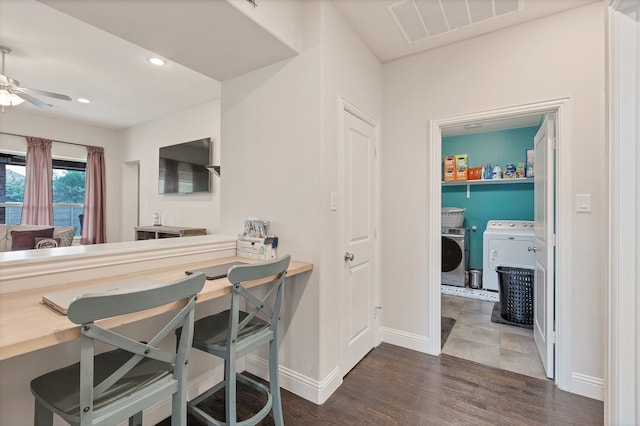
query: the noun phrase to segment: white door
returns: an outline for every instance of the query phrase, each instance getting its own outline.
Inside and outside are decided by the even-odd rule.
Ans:
[[[554,184],[554,146],[555,124],[552,118],[547,117],[534,138],[535,147],[534,170],[534,217],[535,243],[531,248],[535,253],[534,292],[534,340],[548,378],[554,378],[555,333],[554,328],[555,295],[554,262],[555,245]]]
[[[374,186],[375,154],[375,131],[373,126],[345,110],[343,114],[344,118],[343,169],[342,192],[343,196],[342,229],[342,246],[345,250],[340,254],[343,265],[342,280],[342,352],[341,369],[344,377],[375,345],[374,318],[374,285],[375,207]]]

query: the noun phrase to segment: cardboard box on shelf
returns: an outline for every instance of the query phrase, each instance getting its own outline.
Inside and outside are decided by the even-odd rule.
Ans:
[[[468,169],[467,154],[460,154],[455,156],[455,180],[468,180]]]
[[[468,180],[480,180],[482,176],[482,172],[483,168],[481,167],[476,167],[474,168],[469,168],[468,171]]]
[[[533,149],[532,149],[526,151],[526,158],[525,173],[525,177],[533,177],[534,175],[533,169],[535,152]]]
[[[444,174],[444,182],[452,181],[456,180],[455,156],[445,156],[444,159],[444,168],[443,166]]]

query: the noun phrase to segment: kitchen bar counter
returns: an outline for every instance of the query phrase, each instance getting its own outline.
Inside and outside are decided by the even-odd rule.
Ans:
[[[51,309],[42,302],[42,295],[54,291],[85,287],[107,282],[115,282],[142,276],[153,278],[167,283],[184,276],[185,270],[192,269],[239,260],[254,263],[259,261],[234,257],[226,257],[210,260],[176,265],[144,271],[133,272],[101,278],[78,281],[71,284],[59,284],[54,286],[34,288],[0,295],[0,361],[33,351],[75,339],[80,336],[79,326],[69,321],[66,316]],[[102,320],[100,324],[108,328],[129,324],[179,308],[181,303],[176,303],[142,312]],[[227,278],[207,281],[197,300],[198,304],[221,297],[231,292],[231,287]],[[287,273],[288,278],[312,270],[313,264],[292,260]],[[263,280],[252,283],[251,287],[268,282]]]

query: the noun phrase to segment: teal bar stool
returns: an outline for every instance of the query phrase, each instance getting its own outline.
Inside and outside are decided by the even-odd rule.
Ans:
[[[278,340],[278,326],[283,296],[283,285],[290,260],[290,255],[274,260],[252,265],[237,265],[230,268],[228,278],[232,285],[231,309],[203,318],[195,322],[193,347],[224,359],[224,380],[188,403],[188,411],[200,420],[210,425],[236,425],[240,426],[255,425],[268,415],[271,410],[276,425],[283,425],[283,418],[279,385]],[[269,356],[269,387],[241,373],[236,373],[237,360],[267,343]],[[249,419],[238,422],[236,408],[236,381],[243,383],[267,396],[266,404]],[[225,405],[226,423],[214,418],[196,405],[225,387]],[[263,298],[256,297],[242,284],[261,279],[267,287]],[[240,310],[242,302],[245,302],[245,310]],[[180,330],[175,331],[178,335],[184,331]]]
[[[142,425],[142,410],[172,396],[172,425],[186,425],[186,366],[192,343],[196,295],[202,290],[205,280],[204,274],[200,273],[185,277],[171,283],[140,289],[81,295],[72,302],[68,310],[68,319],[81,326],[80,362],[40,376],[31,381],[31,391],[35,398],[35,414],[34,425],[39,426],[52,426],[54,412],[71,425],[115,425],[127,419],[130,425]],[[105,329],[94,322],[100,319],[142,311],[180,301],[178,310],[148,342],[139,342],[113,330]],[[158,344],[179,325],[183,331],[176,345],[169,345],[176,350],[167,351],[159,348]],[[96,355],[94,344],[101,341],[117,349]]]

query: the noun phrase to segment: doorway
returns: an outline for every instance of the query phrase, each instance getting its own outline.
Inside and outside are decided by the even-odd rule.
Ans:
[[[472,180],[446,180],[441,187],[442,209],[465,209],[458,221],[465,220],[458,228],[446,228],[452,224],[449,213],[443,214],[442,261],[442,321],[445,332],[450,328],[446,341],[442,343],[442,353],[544,380],[554,372],[545,369],[534,341],[533,325],[506,321],[501,314],[502,306],[509,306],[503,297],[501,303],[499,295],[499,276],[523,278],[515,281],[510,313],[521,321],[533,320],[533,294],[526,291],[525,282],[532,284],[535,264],[534,247],[534,221],[536,210],[534,206],[534,163],[530,154],[529,169],[525,176],[526,152],[532,153],[537,134],[545,117],[541,113],[505,119],[480,122],[469,125],[443,128],[442,153],[444,158],[451,156],[466,157]],[[454,231],[463,232],[467,237],[464,245],[469,278],[467,287],[462,273],[462,287],[452,287],[445,272],[448,254],[445,243],[448,235]],[[476,171],[489,163],[497,168],[495,179],[480,179]],[[507,272],[513,268],[525,268],[516,275]],[[503,274],[496,273],[496,266],[506,267]],[[546,194],[538,189],[535,194]]]
[[[430,335],[434,337],[430,342],[430,348],[435,355],[440,353],[440,319],[441,314],[440,267],[440,239],[432,236],[440,236],[441,180],[442,154],[441,150],[442,130],[454,126],[462,126],[482,122],[490,122],[532,115],[553,114],[557,117],[557,149],[556,162],[559,173],[550,192],[554,196],[556,232],[556,238],[570,234],[571,227],[570,218],[571,199],[569,183],[571,162],[570,115],[571,102],[569,98],[548,101],[444,118],[430,121],[429,178],[429,198],[430,202],[428,230],[431,236],[428,240],[430,253],[437,253],[428,258],[429,270],[428,292],[429,298],[429,325]],[[569,291],[571,270],[568,261],[564,265],[557,260],[569,255],[571,247],[558,246],[555,255],[554,263],[549,271],[550,281],[559,285],[551,289],[556,303],[550,309],[555,313],[556,323],[557,343],[554,348],[557,369],[555,377],[556,384],[561,388],[566,386],[570,379],[566,374],[571,371],[569,364],[571,360],[571,345],[568,338],[564,339],[564,329],[570,325],[571,309],[570,303],[563,303]],[[564,306],[561,311],[556,310],[555,306]]]
[[[140,196],[139,198],[140,188],[139,182],[140,180],[140,166],[139,161],[123,162],[122,169],[122,183],[121,187],[123,204],[121,220],[120,241],[132,241],[134,238],[134,228],[140,224],[139,212]]]

